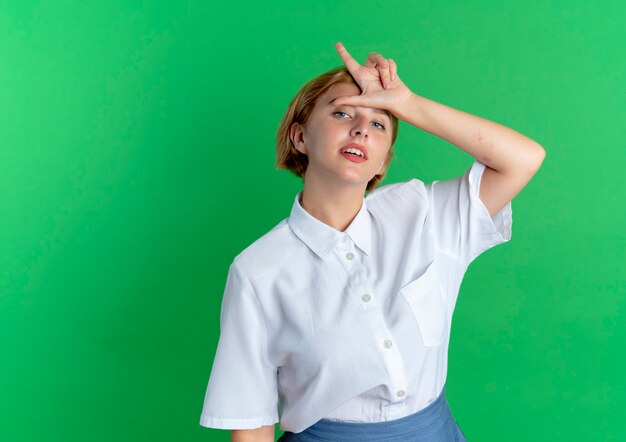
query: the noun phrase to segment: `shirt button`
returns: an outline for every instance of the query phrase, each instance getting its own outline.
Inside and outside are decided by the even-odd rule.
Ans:
[[[369,302],[371,300],[371,296],[369,294],[365,294],[360,298],[365,302]]]
[[[346,257],[348,260],[352,260],[354,258],[354,254],[352,252],[348,252],[346,255]]]
[[[399,390],[396,392],[396,396],[399,397],[401,397],[405,395],[405,391],[403,390]]]
[[[348,239],[347,235],[343,235],[341,239],[341,242],[345,243]]]
[[[388,339],[386,339],[383,344],[385,348],[389,348],[388,349],[392,347],[392,341]]]

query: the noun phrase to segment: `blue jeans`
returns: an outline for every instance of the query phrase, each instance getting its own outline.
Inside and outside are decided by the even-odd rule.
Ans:
[[[287,431],[279,438],[277,442],[314,442],[363,441],[372,442],[376,441],[401,442],[405,441],[416,442],[466,442],[464,435],[453,418],[445,394],[445,386],[439,397],[425,408],[413,414],[397,419],[387,421],[370,423],[342,422],[322,419],[298,434]]]

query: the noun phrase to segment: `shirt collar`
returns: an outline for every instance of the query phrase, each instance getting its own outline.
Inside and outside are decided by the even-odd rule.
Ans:
[[[302,190],[296,195],[288,222],[293,232],[314,252],[322,258],[329,254],[338,243],[343,235],[346,234],[350,237],[357,247],[363,251],[366,255],[370,255],[371,245],[371,215],[367,209],[365,196],[363,199],[361,208],[344,233],[322,222],[311,215],[301,206],[300,199],[303,192]]]

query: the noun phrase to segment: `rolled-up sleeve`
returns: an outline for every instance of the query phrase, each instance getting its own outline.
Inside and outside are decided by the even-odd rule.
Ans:
[[[461,176],[452,179],[441,181],[435,181],[425,186],[430,203],[430,214],[433,218],[433,223],[435,227],[435,243],[439,250],[455,258],[466,267],[483,252],[497,245],[510,240],[512,231],[512,209],[510,201],[492,217],[480,198],[479,193],[481,179],[486,166],[476,159],[471,167]]]
[[[225,429],[251,429],[278,423],[277,403],[278,399],[277,382],[277,368],[268,360],[266,328],[258,298],[250,281],[234,261],[230,266],[221,306],[220,325],[220,335],[201,414],[200,425],[207,427]]]

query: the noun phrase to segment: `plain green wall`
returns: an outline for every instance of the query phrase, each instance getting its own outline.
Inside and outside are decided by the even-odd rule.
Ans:
[[[370,50],[396,60],[400,77],[417,94],[513,128],[540,143],[548,153],[540,171],[513,202],[513,240],[481,255],[468,269],[455,311],[446,391],[455,418],[470,441],[614,441],[625,439],[626,382],[623,376],[626,350],[624,169],[625,162],[626,7],[623,1],[514,2],[343,1],[296,5],[292,2],[90,1],[0,1],[0,441],[44,441],[229,440],[229,432],[199,427],[201,408],[219,334],[219,311],[227,270],[235,255],[286,217],[302,181],[288,172],[274,170],[274,134],[287,104],[306,80],[342,63],[332,45],[340,40],[362,64]],[[417,177],[425,182],[459,176],[474,160],[455,146],[402,122],[394,162],[383,185]]]

